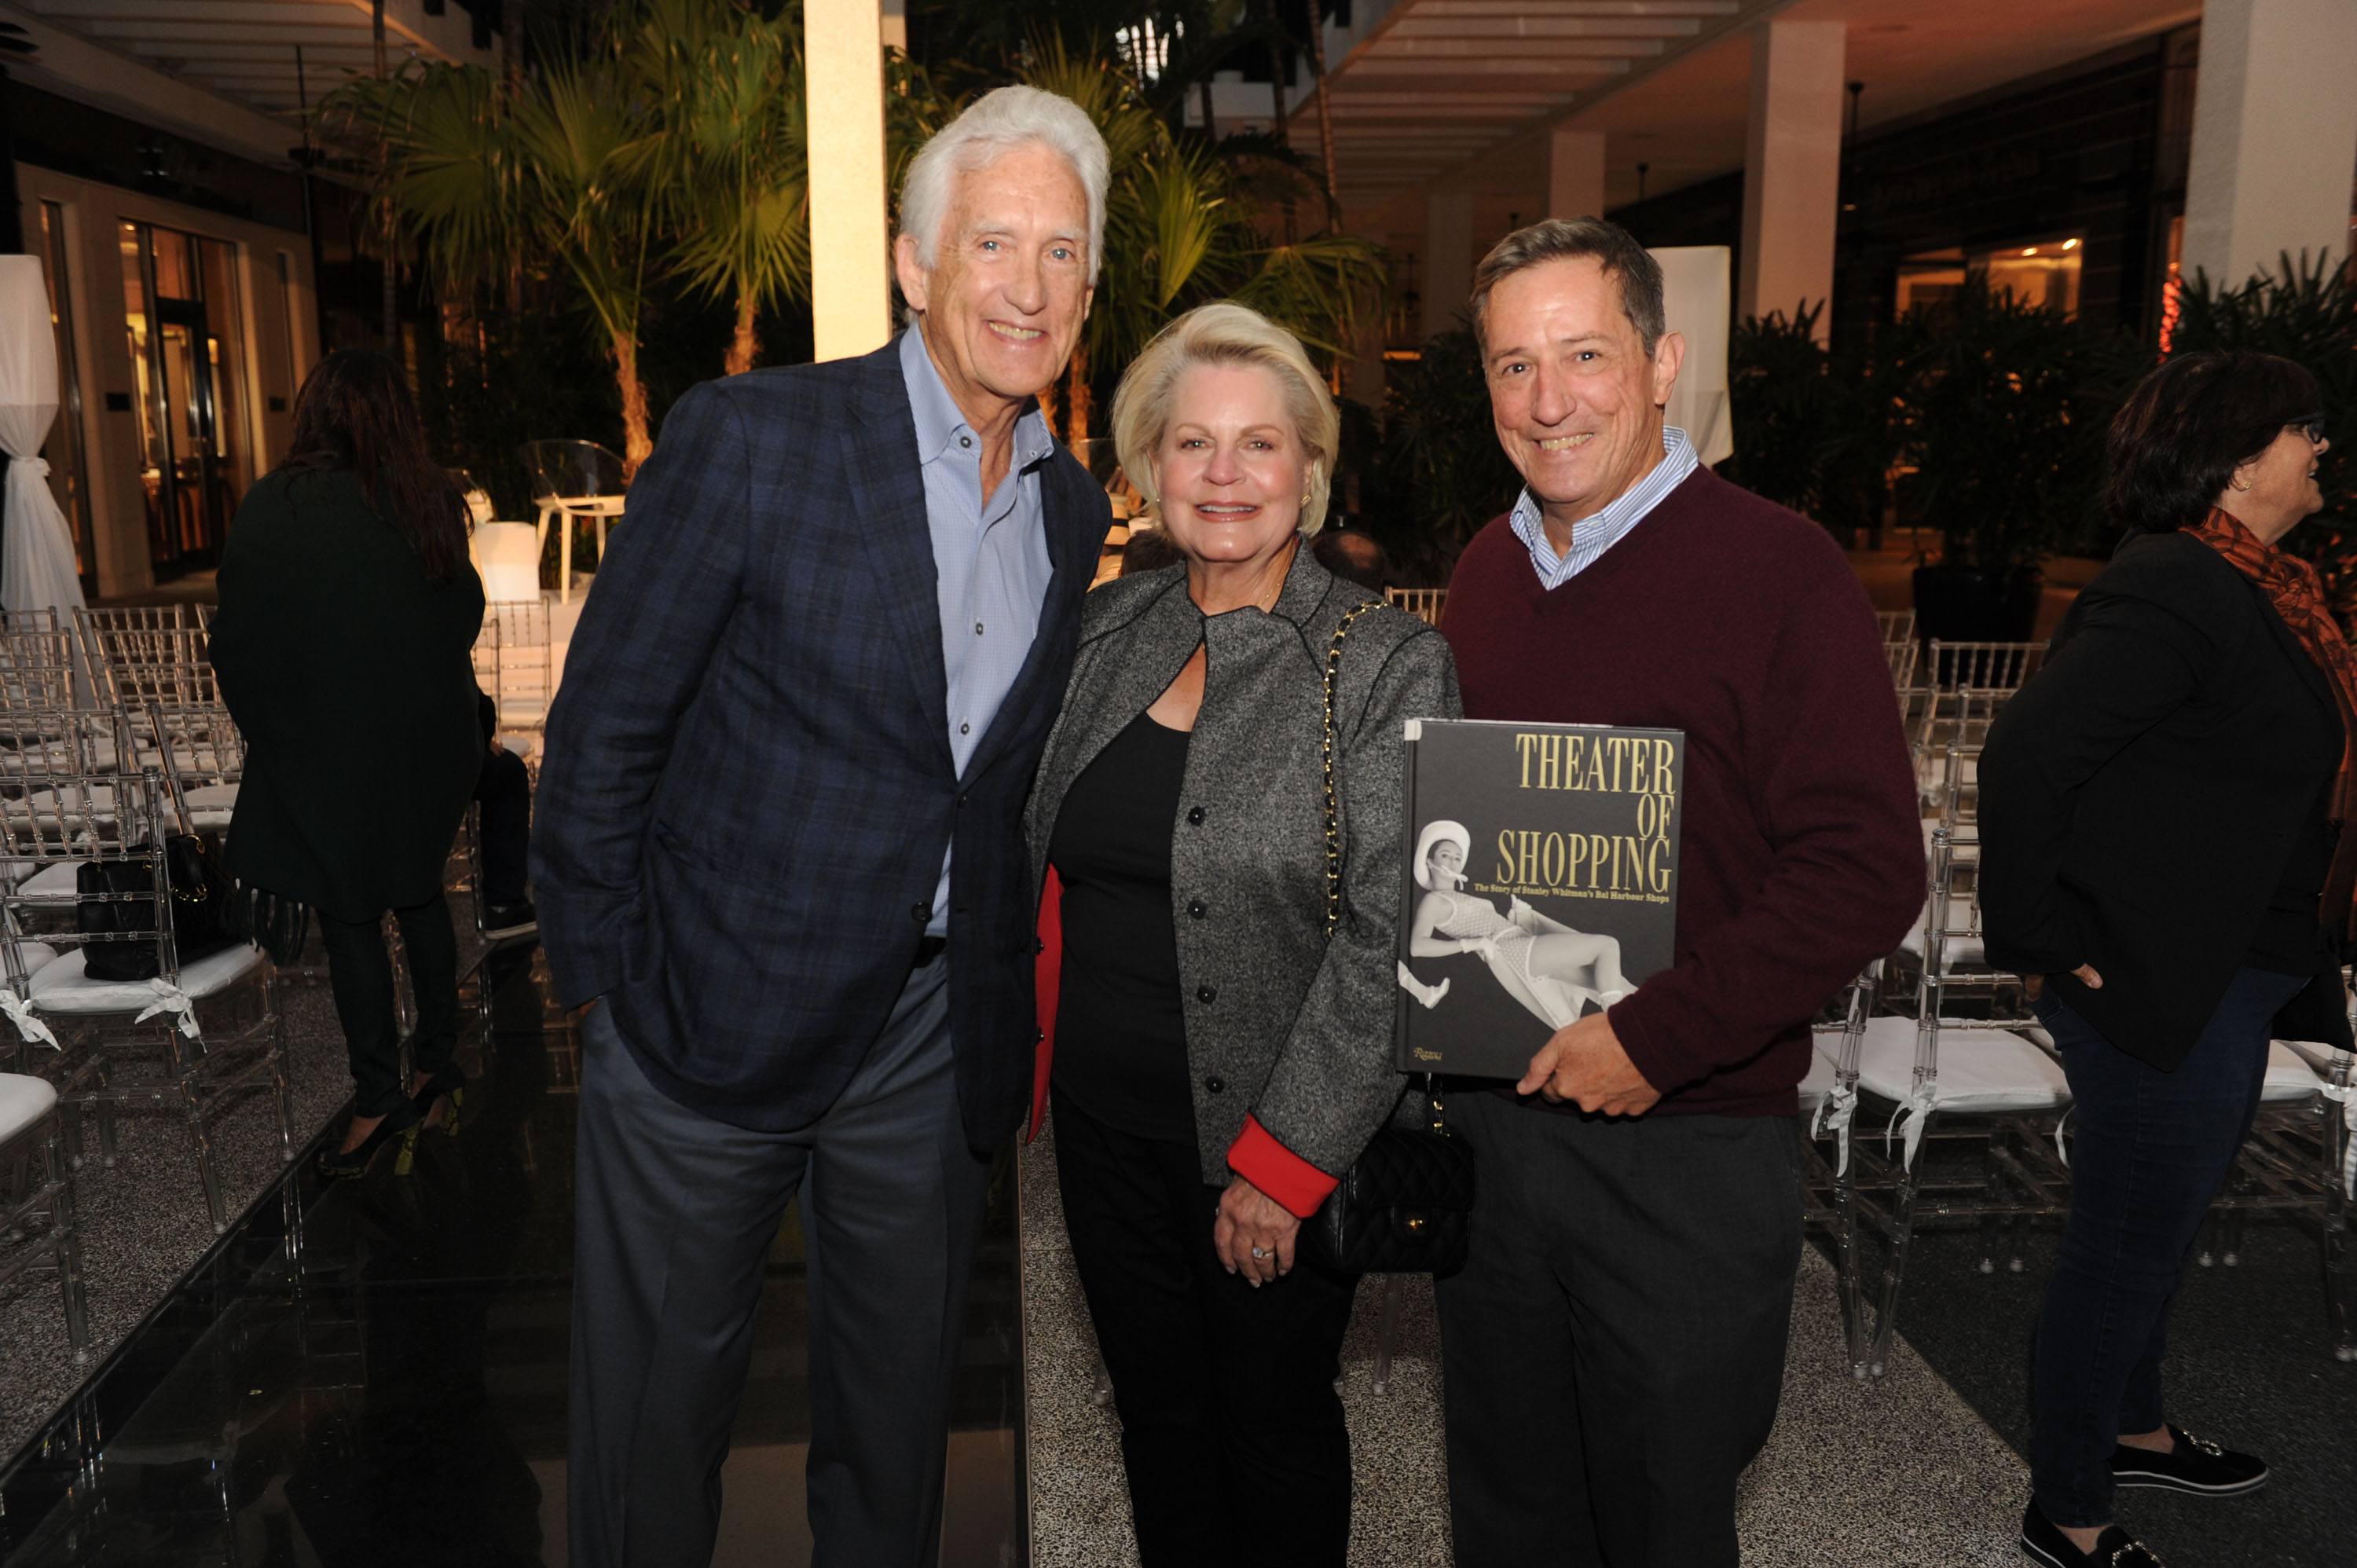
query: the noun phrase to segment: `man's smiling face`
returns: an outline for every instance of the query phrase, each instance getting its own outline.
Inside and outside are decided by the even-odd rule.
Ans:
[[[1484,315],[1485,370],[1498,439],[1550,521],[1565,527],[1600,510],[1641,480],[1663,457],[1663,412],[1683,357],[1683,339],[1666,333],[1650,355],[1622,306],[1619,283],[1591,256],[1546,261],[1507,275],[1491,289]]]

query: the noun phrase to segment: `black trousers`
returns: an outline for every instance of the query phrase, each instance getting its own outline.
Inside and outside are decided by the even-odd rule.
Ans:
[[[512,907],[525,903],[531,809],[531,782],[526,764],[511,751],[487,752],[473,799],[480,804],[479,841],[483,883],[480,897],[487,907]]]
[[[1738,1568],[1735,1484],[1769,1436],[1778,1402],[1801,1240],[1797,1137],[1790,1117],[1652,1116],[1620,1121],[1549,1113],[1482,1092],[1451,1097],[1448,1115],[1478,1151],[1480,1188],[1467,1268],[1437,1283],[1449,1484],[1457,1568]]]
[[[929,1568],[937,1561],[953,1375],[964,1337],[966,1291],[984,1220],[991,1158],[970,1148],[959,1112],[949,1019],[946,957],[911,971],[884,1029],[835,1102],[806,1128],[765,1133],[725,1123],[672,1101],[648,1079],[604,1002],[584,1018],[576,1176],[576,1231],[569,1410],[569,1559],[576,1568],[711,1568],[721,1519],[721,1472],[749,1371],[766,1266],[788,1204],[800,1205],[806,1273],[810,1439],[805,1481],[814,1568]]]
[[[340,920],[319,909],[317,914],[328,964],[331,993],[346,1041],[358,1116],[381,1116],[393,1111],[408,1096],[399,1069],[400,1034],[396,1016],[393,964],[382,930],[382,915],[361,921]],[[432,1074],[448,1064],[455,1051],[458,1017],[457,944],[447,905],[439,892],[428,903],[393,911],[408,961],[416,1015],[412,1064],[417,1072]]]
[[[1192,1144],[1141,1139],[1104,1126],[1060,1097],[1053,1112],[1059,1181],[1078,1273],[1114,1389],[1143,1568],[1266,1564],[1273,1568],[1343,1568],[1351,1516],[1351,1465],[1341,1402],[1333,1387],[1356,1282],[1298,1261],[1291,1273],[1258,1290],[1223,1270],[1211,1244],[1220,1188],[1205,1185]]]

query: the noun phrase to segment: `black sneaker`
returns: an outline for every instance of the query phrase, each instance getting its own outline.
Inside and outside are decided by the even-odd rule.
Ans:
[[[2033,1501],[2025,1510],[2018,1543],[2026,1558],[2050,1568],[2166,1568],[2161,1560],[2141,1542],[2117,1525],[2105,1528],[2092,1552],[2082,1552],[2047,1519]]]
[[[2174,1449],[2165,1454],[2120,1444],[2109,1460],[2115,1485],[2165,1489],[2207,1497],[2238,1496],[2266,1485],[2269,1472],[2266,1462],[2256,1456],[2223,1449],[2221,1445],[2203,1440],[2172,1424],[2169,1429],[2177,1442]]]
[[[536,909],[531,902],[514,905],[490,905],[485,909],[483,936],[488,940],[497,940],[536,932]]]

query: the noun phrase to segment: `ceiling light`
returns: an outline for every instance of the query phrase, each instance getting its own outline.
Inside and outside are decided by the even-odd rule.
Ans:
[[[2073,250],[2079,246],[2080,242],[2076,237],[2064,242],[2062,248],[2065,252]]]

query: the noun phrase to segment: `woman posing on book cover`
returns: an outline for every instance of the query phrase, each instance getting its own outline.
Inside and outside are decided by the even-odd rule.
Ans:
[[[1409,953],[1416,958],[1437,958],[1472,951],[1482,959],[1503,989],[1552,1029],[1560,1029],[1582,1016],[1589,1003],[1605,1009],[1631,991],[1621,968],[1620,943],[1611,936],[1581,932],[1538,912],[1517,897],[1510,898],[1508,912],[1501,915],[1492,902],[1459,891],[1471,839],[1464,825],[1446,820],[1430,822],[1419,836],[1415,875],[1426,891],[1411,920]],[[1399,983],[1427,1008],[1435,1007],[1449,989],[1448,979],[1431,986],[1419,982],[1404,960],[1398,965]]]

